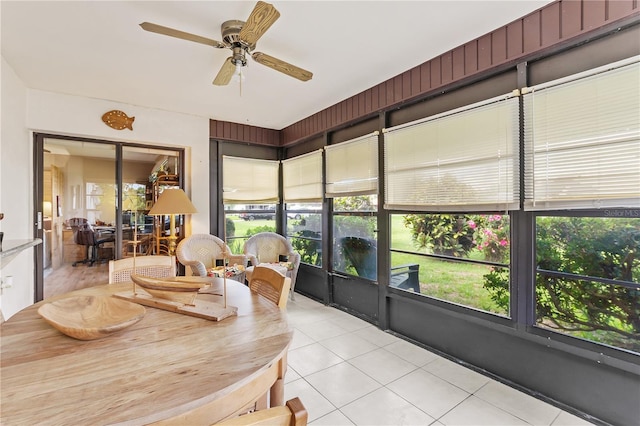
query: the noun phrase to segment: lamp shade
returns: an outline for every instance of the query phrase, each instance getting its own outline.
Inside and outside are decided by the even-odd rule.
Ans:
[[[170,188],[163,190],[158,199],[149,212],[148,215],[176,215],[197,213],[197,211],[183,190],[178,188]]]

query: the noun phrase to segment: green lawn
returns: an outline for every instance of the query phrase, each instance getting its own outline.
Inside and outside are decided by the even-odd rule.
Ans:
[[[398,265],[416,263],[420,265],[419,277],[421,285],[421,293],[433,297],[455,303],[495,313],[504,314],[491,299],[488,292],[483,288],[483,275],[489,272],[489,266],[447,261],[415,255],[400,253],[392,253],[392,265]],[[401,250],[418,252],[412,241],[410,229],[404,227],[403,215],[391,215],[391,242],[392,248]],[[233,216],[228,216],[233,219],[235,227],[235,237],[245,236],[250,229],[268,226],[275,228],[275,220],[262,220],[246,221]],[[243,240],[228,240],[233,253],[241,253]]]
[[[259,227],[261,231],[265,231],[268,226],[272,232],[275,232],[275,220],[264,220],[262,219],[250,221],[246,221],[235,215],[229,215],[228,218],[232,219],[235,227],[234,237],[242,237],[246,236],[248,231]],[[245,239],[236,239],[228,238],[227,242],[230,248],[233,253],[242,253]],[[226,231],[229,235],[229,230]]]
[[[505,315],[509,312],[504,312],[490,297],[488,291],[483,288],[484,275],[491,271],[489,266],[430,258],[421,256],[401,253],[392,253],[392,265],[397,265],[417,263],[421,266],[419,274],[422,294],[455,303]],[[417,252],[424,252],[424,249],[418,249],[412,240],[411,229],[404,227],[403,215],[391,215],[391,245],[393,249]],[[481,259],[483,254],[475,250],[470,253],[470,259]]]

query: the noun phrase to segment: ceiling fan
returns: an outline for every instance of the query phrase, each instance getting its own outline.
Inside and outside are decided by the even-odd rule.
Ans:
[[[216,48],[227,48],[232,51],[232,55],[224,63],[212,83],[221,86],[226,85],[230,82],[235,72],[247,64],[247,56],[251,56],[256,62],[303,81],[311,80],[313,73],[261,52],[254,51],[258,40],[281,15],[270,3],[258,1],[246,22],[239,20],[231,20],[223,22],[221,26],[222,42],[148,22],[139,24],[144,30],[173,37],[204,44]]]

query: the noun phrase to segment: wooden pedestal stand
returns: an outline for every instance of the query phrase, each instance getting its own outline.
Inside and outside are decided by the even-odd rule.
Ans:
[[[176,299],[172,298],[171,289],[178,287],[180,283],[189,284],[199,283],[208,288],[215,279],[207,277],[176,277],[160,279],[139,276],[152,284],[155,290],[155,296],[146,291],[138,292],[137,287],[145,288],[142,284],[133,282],[132,292],[123,292],[114,294],[115,297],[130,301],[147,306],[214,321],[218,321],[231,316],[237,315],[237,307],[227,306],[226,299],[226,270],[224,276],[223,294],[214,294],[223,297],[223,304],[197,299],[197,292],[189,302],[185,303],[183,298],[178,297],[180,292],[175,291]],[[137,275],[135,262],[137,242],[137,231],[134,236],[134,248],[133,275]]]

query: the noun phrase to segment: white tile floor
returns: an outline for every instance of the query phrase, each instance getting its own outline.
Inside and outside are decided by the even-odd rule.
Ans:
[[[294,337],[289,353],[285,389],[285,400],[299,396],[308,410],[310,425],[589,425],[584,420],[544,402],[376,328],[372,325],[337,309],[325,306],[297,293],[294,301],[289,301],[287,307],[289,321],[294,330]]]

